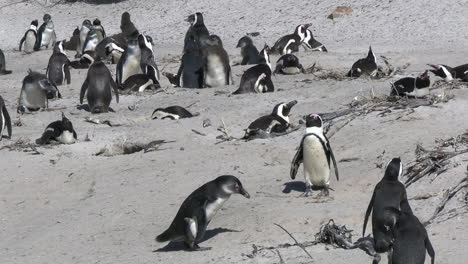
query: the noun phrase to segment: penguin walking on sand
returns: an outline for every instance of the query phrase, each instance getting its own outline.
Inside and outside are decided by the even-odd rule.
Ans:
[[[276,68],[274,72],[276,74],[292,75],[301,73],[305,73],[305,69],[303,68],[302,64],[300,64],[299,60],[295,55],[291,54],[286,54],[282,56],[281,56],[276,63]]]
[[[54,51],[51,57],[50,57],[46,73],[47,76],[50,81],[57,86],[67,83],[67,84],[71,84],[70,65],[70,61],[64,51],[63,46],[63,41],[58,41],[54,47]]]
[[[5,104],[4,100],[0,95],[0,141],[2,140],[5,130],[5,128],[7,128],[8,136],[9,139],[11,139],[12,133],[12,128],[11,119]]]
[[[369,47],[369,49],[367,57],[357,60],[352,66],[350,70],[347,74],[347,77],[359,77],[364,75],[371,76],[375,76],[377,72],[378,68],[375,55],[373,52],[371,47]]]
[[[232,80],[231,65],[230,67],[229,57],[226,51],[223,47],[221,39],[215,35],[211,35],[205,40],[201,44],[203,59],[204,87],[210,87],[208,88],[218,87],[226,85],[229,85]]]
[[[274,92],[274,87],[273,83],[271,79],[272,71],[270,57],[270,50],[269,46],[265,44],[264,49],[260,52],[259,59],[259,64],[252,67],[245,71],[241,78],[240,84],[238,89],[234,92],[232,94],[259,93]]]
[[[303,163],[306,189],[302,196],[308,197],[308,196],[312,195],[312,186],[322,187],[322,196],[329,196],[329,183],[331,171],[330,161],[334,162],[333,163],[336,179],[339,180],[339,175],[336,160],[329,142],[323,130],[323,122],[321,116],[314,114],[306,115],[306,133],[302,138],[298,149],[292,161],[290,173],[291,178],[295,179],[298,170],[301,163]]]
[[[39,51],[42,47],[46,47],[48,49],[50,45],[52,46],[55,44],[56,40],[56,34],[54,28],[54,24],[49,14],[45,14],[43,17],[43,23],[40,27],[37,32],[37,37],[34,49],[35,51]]]
[[[5,56],[2,50],[0,48],[0,75],[7,75],[12,73],[12,71],[10,70],[6,70],[6,61]]]
[[[48,108],[48,100],[56,97],[61,98],[61,95],[56,85],[49,81],[46,75],[36,72],[29,70],[27,76],[23,80],[23,84],[21,90],[19,99],[17,113],[23,113],[33,111],[37,111],[42,108]]]
[[[41,145],[48,144],[52,140],[58,141],[63,144],[72,144],[76,142],[77,138],[77,134],[73,127],[72,123],[62,112],[62,120],[55,121],[49,124],[40,138],[36,139],[36,144]]]
[[[274,54],[279,54],[281,55],[288,54],[299,51],[299,47],[302,43],[304,40],[306,36],[306,31],[311,24],[301,24],[296,27],[294,33],[282,37],[278,40],[276,42],[271,49],[271,53]]]
[[[169,106],[171,107],[162,108],[158,108],[153,111],[151,118],[154,119],[167,119],[176,120],[184,118],[189,118],[199,115],[197,114],[193,114],[184,108],[180,106]]]
[[[248,36],[244,36],[239,40],[237,45],[236,48],[241,48],[241,52],[242,60],[240,64],[240,65],[244,65],[257,64],[259,59],[259,52],[257,48],[255,46],[252,39]]]
[[[185,21],[189,22],[190,26],[187,32],[186,33],[184,41],[184,49],[185,51],[188,40],[192,37],[196,40],[195,41],[202,45],[203,45],[208,38],[209,38],[210,34],[204,23],[203,14],[199,12],[196,12],[196,13],[189,16],[188,17]]]
[[[393,223],[393,218],[388,213],[388,207],[409,214],[413,214],[410,206],[408,202],[405,186],[399,180],[403,171],[402,163],[400,158],[393,158],[386,166],[384,177],[382,179],[376,186],[366,212],[363,227],[363,236],[365,236],[365,232],[369,216],[372,211],[372,231],[375,243],[375,251],[378,253],[388,252],[391,248],[393,242],[392,234],[389,223]]]
[[[464,64],[453,68],[449,66],[441,64],[433,65],[435,64],[427,64],[434,69],[429,70],[437,76],[442,78],[446,81],[451,81],[455,79],[458,79],[465,82],[468,82],[468,64]]]
[[[405,77],[400,79],[393,83],[391,89],[390,96],[400,96],[417,97],[421,97],[425,96],[429,94],[430,78],[427,69],[424,73],[416,77]]]
[[[270,115],[263,116],[257,119],[251,123],[245,131],[244,139],[248,140],[257,137],[264,138],[274,134],[282,133],[286,132],[290,125],[289,114],[293,106],[297,104],[296,99],[288,103],[281,103],[276,105]]]
[[[19,49],[19,51],[23,51],[28,54],[33,52],[36,42],[37,38],[37,34],[38,20],[33,20],[29,28],[25,33],[23,37],[20,42]]]
[[[131,76],[137,74],[143,73],[141,69],[141,50],[139,44],[138,38],[139,34],[137,32],[128,38],[128,47],[122,55],[117,65],[116,70],[116,84],[121,85]]]
[[[317,51],[328,52],[327,48],[320,42],[315,39],[311,30],[310,29],[306,29],[305,33],[305,37],[302,43],[303,47],[304,47],[309,50],[313,51]]]
[[[189,250],[202,250],[205,248],[200,248],[198,244],[203,240],[207,226],[216,214],[222,207],[232,194],[240,194],[249,199],[250,196],[243,186],[241,182],[237,177],[230,175],[223,175],[203,185],[191,193],[184,201],[180,207],[174,219],[168,229],[156,237],[156,242],[165,242],[169,241],[176,242],[184,242]]]

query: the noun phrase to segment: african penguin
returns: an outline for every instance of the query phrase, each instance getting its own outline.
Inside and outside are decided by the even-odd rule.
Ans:
[[[70,84],[71,80],[70,69],[70,62],[68,58],[63,49],[63,41],[58,41],[54,47],[54,51],[52,55],[49,60],[47,69],[46,74],[49,80],[54,84],[58,86],[66,83]]]
[[[429,92],[430,80],[427,69],[424,73],[416,77],[405,77],[400,79],[393,83],[391,89],[390,96],[406,96],[419,97],[423,96],[428,95]]]
[[[433,68],[433,69],[429,70],[437,76],[442,78],[446,81],[451,81],[455,79],[459,79],[465,82],[468,82],[468,64],[464,64],[453,68],[446,65],[438,64],[439,65],[427,64]]]
[[[244,139],[251,139],[257,137],[268,137],[277,133],[282,133],[286,132],[290,125],[289,114],[293,106],[297,104],[296,100],[286,103],[281,103],[276,105],[270,115],[263,116],[257,119],[251,123],[245,131]]]
[[[62,112],[62,120],[54,121],[48,125],[40,138],[36,139],[36,144],[41,145],[48,144],[52,140],[54,140],[64,144],[72,144],[76,142],[77,138],[77,134],[73,127],[72,123]]]
[[[202,42],[201,46],[202,46],[204,82],[204,87],[218,87],[230,84],[230,80],[232,80],[230,63],[229,61],[229,57],[225,49],[223,48],[222,43],[219,37],[215,35],[212,35]]]
[[[13,72],[10,70],[6,70],[6,63],[5,56],[2,50],[0,48],[0,75],[5,75],[10,74]]]
[[[104,28],[101,23],[101,22],[97,17],[93,22],[93,26],[95,31],[96,31],[98,42],[98,43],[102,41],[105,37],[106,39],[106,34]]]
[[[301,73],[305,73],[305,69],[303,68],[302,64],[300,64],[299,60],[295,55],[291,54],[285,54],[278,59],[276,63],[276,68],[274,72],[276,74],[280,74],[291,75]]]
[[[239,40],[237,45],[236,48],[241,48],[241,52],[242,60],[240,64],[243,65],[257,64],[258,62],[259,52],[257,48],[255,46],[252,40],[249,36],[244,36]]]
[[[297,26],[293,34],[290,34],[282,37],[278,40],[276,42],[273,46],[271,50],[272,54],[279,54],[281,55],[288,54],[299,51],[299,47],[304,40],[306,36],[306,31],[310,24],[302,24]]]
[[[61,95],[56,85],[49,81],[46,75],[36,72],[29,70],[27,76],[23,80],[23,84],[21,90],[19,99],[17,113],[23,113],[31,111],[36,111],[42,108],[48,108],[48,99],[52,99],[55,97],[61,98]]]
[[[143,74],[138,74],[130,76],[119,88],[123,90],[135,92],[143,92],[148,89],[152,89],[154,90],[160,88],[161,88],[160,84],[156,78],[155,79],[156,74],[153,67],[147,66],[148,68],[144,71],[147,73]]]
[[[40,48],[44,47],[48,48],[50,44],[51,45],[54,45],[56,41],[56,36],[54,28],[54,24],[49,14],[45,14],[43,17],[43,23],[39,28],[37,32],[37,37],[34,49],[34,50],[39,52]]]
[[[76,51],[78,48],[80,41],[80,28],[78,27],[76,28],[75,28],[69,41],[63,41],[63,48],[66,50],[72,50]]]
[[[34,51],[34,47],[37,39],[37,34],[38,20],[33,20],[29,28],[25,33],[23,37],[20,42],[19,49],[19,51],[23,50],[24,52],[28,54]]]
[[[405,186],[399,180],[403,171],[403,167],[400,158],[394,158],[389,161],[386,167],[384,176],[381,181],[377,184],[375,188],[367,209],[365,215],[363,227],[363,235],[364,237],[369,216],[372,211],[372,225],[373,235],[375,242],[375,251],[378,253],[383,253],[390,250],[392,243],[392,235],[388,224],[392,222],[392,220],[387,213],[387,209],[392,208],[407,213],[412,214],[411,208],[408,202]]]
[[[5,104],[4,100],[1,95],[0,98],[0,141],[2,140],[5,130],[7,127],[8,137],[9,138],[11,139],[12,133],[12,128],[11,119]]]
[[[305,33],[305,37],[302,43],[303,46],[308,49],[312,51],[317,51],[328,52],[328,51],[324,45],[315,39],[310,29],[306,29]]]
[[[134,34],[138,31],[134,24],[131,20],[130,14],[128,12],[124,12],[121,17],[121,23],[120,28],[122,32],[125,37],[128,37]]]
[[[238,89],[231,94],[257,93],[274,92],[274,86],[271,77],[272,72],[271,68],[270,55],[270,48],[266,44],[264,48],[260,53],[258,64],[246,70],[243,74],[241,78],[240,84]]]
[[[75,69],[88,69],[92,63],[93,64],[96,60],[96,52],[91,50],[89,50],[82,54],[81,57],[77,60],[75,60],[70,62],[70,66]]]
[[[154,55],[153,52],[153,42],[151,37],[140,34],[138,37],[139,44],[141,52],[141,54],[140,65],[142,73],[147,75],[150,74],[154,74],[154,76],[153,76],[155,80],[160,81],[160,77],[159,70],[155,61]],[[146,70],[150,68],[152,68],[151,69],[150,73]]]
[[[90,20],[86,19],[87,20],[84,20],[80,29],[79,38],[79,44],[77,47],[77,53],[75,57],[78,58],[82,55],[86,40],[89,32],[93,27]]]
[[[117,65],[116,70],[116,83],[119,85],[123,84],[127,78],[133,75],[137,74],[142,73],[141,66],[141,50],[139,46],[138,37],[139,34],[137,32],[128,38],[128,46],[122,55]]]
[[[363,75],[375,76],[376,72],[377,74],[378,67],[377,67],[375,54],[373,52],[371,47],[369,47],[369,51],[367,56],[368,57],[357,60],[352,66],[350,70],[347,74],[347,77],[359,77]]]
[[[214,180],[203,185],[191,193],[183,202],[169,228],[161,234],[156,237],[156,241],[161,242],[165,242],[169,241],[176,242],[184,242],[187,247],[192,250],[200,249],[198,245],[203,239],[208,225],[215,215],[222,207],[232,194],[240,194],[247,198],[251,198],[249,194],[244,188],[241,182],[237,177],[230,175],[224,175],[218,177]]]
[[[321,117],[316,114],[306,115],[306,133],[301,140],[297,151],[292,161],[290,173],[291,178],[294,180],[301,163],[303,163],[306,189],[303,195],[306,197],[312,195],[312,186],[323,187],[321,195],[328,196],[329,194],[330,167],[330,161],[334,162],[333,163],[336,179],[339,180],[339,173],[334,155],[328,139],[324,133],[323,128],[323,122]]]
[[[120,47],[115,43],[113,42],[109,42],[105,47],[106,53],[106,57],[111,56],[111,60],[112,64],[118,64],[118,63],[124,52],[124,49]]]
[[[158,108],[153,111],[151,118],[154,119],[167,119],[176,120],[184,118],[190,118],[196,116],[196,114],[193,114],[184,108],[179,106],[169,106],[171,107],[162,108]]]
[[[86,39],[83,46],[82,54],[83,54],[87,51],[95,51],[96,48],[99,42],[97,31],[93,28],[91,28],[88,32]]]
[[[204,23],[203,14],[199,12],[196,12],[196,13],[189,16],[188,17],[185,21],[189,22],[190,26],[187,32],[186,33],[184,41],[184,51],[186,48],[187,42],[192,36],[199,45],[203,45],[206,39],[208,39],[210,35],[209,32]]]
[[[110,108],[109,106],[112,99],[112,89],[114,90],[116,98],[116,102],[119,103],[119,96],[118,92],[117,85],[113,79],[109,70],[106,66],[102,61],[96,61],[89,67],[86,79],[83,84],[81,88],[80,97],[80,104],[83,104],[83,100],[86,93],[87,97],[88,105],[91,113],[103,113],[108,112]]]

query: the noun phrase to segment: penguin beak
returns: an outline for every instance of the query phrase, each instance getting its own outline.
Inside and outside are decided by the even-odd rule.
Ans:
[[[240,185],[239,194],[240,194],[249,199],[250,198],[250,194],[241,186]]]
[[[297,104],[297,100],[294,100],[292,101],[288,103],[287,103],[286,107],[287,105],[287,108],[291,109],[293,106]]]
[[[441,67],[440,66],[432,64],[426,64],[429,66],[437,70]]]
[[[424,70],[426,71],[421,75],[420,76],[421,79],[427,79],[429,77],[428,74],[428,70]]]

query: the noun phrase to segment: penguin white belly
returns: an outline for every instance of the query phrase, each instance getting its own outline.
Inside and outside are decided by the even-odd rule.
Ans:
[[[0,109],[1,117],[1,121],[2,121],[0,125],[0,140],[2,139],[4,130],[6,126],[4,114],[2,109]]]
[[[84,48],[84,52],[89,51],[87,50],[93,51],[95,50],[98,43],[98,40],[97,39],[93,39],[87,42],[85,47]]]
[[[407,95],[418,97],[422,97],[426,96],[430,94],[429,88],[420,88],[422,89],[415,88],[411,93],[407,93]]]
[[[286,67],[281,70],[286,74],[298,74],[300,72],[299,68],[295,67]]]
[[[211,55],[209,56],[208,57],[208,67],[205,82],[206,85],[210,87],[217,87],[222,86],[226,84],[226,75],[223,63],[219,57],[215,55]]]
[[[28,32],[24,43],[23,46],[23,50],[27,53],[31,53],[33,51],[34,45],[36,41],[36,38],[33,32]]]
[[[254,86],[254,91],[258,93],[263,93],[265,89],[265,86],[262,84],[261,83],[262,80],[266,78],[266,74],[265,73],[261,73],[259,77],[257,79]]]
[[[329,184],[330,170],[325,151],[319,139],[314,136],[308,136],[303,143],[303,158],[304,174],[306,182],[310,182],[315,186],[324,186]]]
[[[46,28],[42,34],[41,48],[42,46],[46,46],[50,44],[51,38],[53,31],[53,29],[47,28]]]
[[[162,111],[156,111],[152,116],[153,119],[156,119],[171,118],[175,120],[178,120],[180,118],[179,115],[177,115],[169,113]]]
[[[68,131],[63,131],[61,135],[57,138],[59,142],[63,143],[64,144],[71,144],[75,143],[76,140],[75,139],[72,132]]]
[[[125,62],[125,63],[122,68],[122,78],[121,82],[124,83],[130,76],[141,73],[140,60],[135,56],[129,56]]]
[[[148,82],[147,82],[141,86],[139,87],[138,92],[144,92],[149,85],[153,84],[153,81],[152,80],[148,80]]]
[[[219,198],[214,201],[210,203],[207,204],[206,207],[205,211],[207,219],[207,222],[210,222],[211,220],[217,212],[223,205],[227,200],[227,198]]]

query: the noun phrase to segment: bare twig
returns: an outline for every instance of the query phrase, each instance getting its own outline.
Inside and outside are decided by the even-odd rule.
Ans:
[[[298,242],[294,236],[292,236],[292,234],[283,227],[280,225],[276,223],[274,223],[275,225],[279,227],[284,231],[295,241],[296,245],[300,247],[310,258],[311,259],[313,260],[313,258],[310,253],[306,250],[304,246]]]

